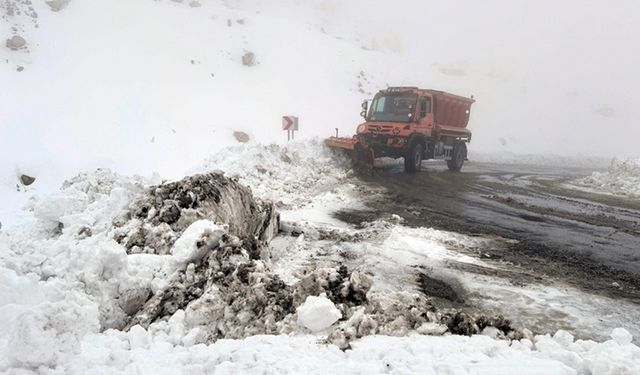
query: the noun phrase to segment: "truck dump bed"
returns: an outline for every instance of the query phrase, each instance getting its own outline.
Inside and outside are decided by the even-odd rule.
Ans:
[[[466,128],[468,123],[471,105],[476,101],[471,98],[468,98],[435,90],[423,90],[428,92],[433,96],[435,103],[434,102],[435,121],[438,126],[444,129],[451,128]]]

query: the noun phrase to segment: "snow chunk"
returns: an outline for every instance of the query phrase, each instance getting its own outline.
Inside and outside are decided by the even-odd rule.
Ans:
[[[446,325],[440,324],[433,322],[426,322],[417,328],[417,332],[421,334],[428,335],[440,335],[444,334],[447,330],[448,328]],[[492,327],[487,327],[490,328],[494,328]]]
[[[219,243],[222,236],[225,232],[221,227],[209,220],[198,220],[191,224],[178,239],[175,243],[172,249],[172,254],[175,260],[181,264],[185,264],[199,260],[204,254],[204,252],[210,247],[198,247],[197,245],[198,241],[205,237],[212,243]]]
[[[333,302],[326,297],[324,293],[319,296],[308,296],[303,304],[297,308],[298,320],[298,324],[303,326],[314,332],[323,330],[329,327],[342,317],[342,313],[336,307]]]
[[[558,330],[553,336],[553,340],[557,342],[559,344],[565,347],[571,344],[574,340],[574,336],[568,332],[564,330]]]
[[[629,344],[631,343],[633,338],[631,334],[626,330],[623,328],[616,328],[612,330],[611,335],[610,335],[612,339],[616,341],[617,344],[622,345]]]

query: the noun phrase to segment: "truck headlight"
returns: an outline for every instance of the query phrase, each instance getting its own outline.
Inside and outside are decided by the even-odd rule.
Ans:
[[[357,127],[357,133],[362,133],[366,130],[366,126],[363,124],[362,124]]]

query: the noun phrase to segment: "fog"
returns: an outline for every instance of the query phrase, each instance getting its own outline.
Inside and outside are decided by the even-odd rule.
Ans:
[[[635,122],[640,112],[634,101],[640,78],[635,70],[640,64],[640,4],[636,1],[482,1],[298,1],[201,1],[202,7],[190,8],[188,2],[131,0],[127,1],[73,0],[60,12],[53,12],[40,2],[35,2],[38,28],[26,14],[8,16],[8,1],[2,2],[0,36],[23,35],[28,47],[15,51],[0,47],[0,147],[2,172],[17,169],[72,171],[103,166],[129,173],[179,175],[220,147],[236,143],[230,134],[235,130],[247,131],[256,142],[283,142],[287,137],[280,129],[280,115],[291,114],[300,116],[299,139],[332,135],[336,126],[342,135],[352,134],[359,122],[360,102],[388,85],[406,85],[443,90],[476,98],[469,125],[474,134],[470,152],[501,152],[619,157],[640,155],[635,144],[640,132]],[[240,57],[248,51],[256,52],[257,66],[243,67]]]
[[[634,99],[639,98],[640,76],[636,71],[640,63],[640,3],[636,1],[416,1],[404,0],[391,3],[351,1],[348,5],[338,1],[324,1],[312,6],[300,0],[294,9],[288,3],[262,11],[294,17],[319,25],[337,35],[345,35],[354,30],[361,44],[393,53],[395,59],[389,61],[383,81],[393,85],[415,85],[447,90],[464,95],[475,95],[477,102],[474,106],[470,126],[474,132],[473,148],[488,151],[508,150],[518,153],[554,153],[566,155],[580,154],[606,156],[639,155],[636,139],[640,136],[640,127],[636,126],[639,112]],[[229,2],[247,8],[256,7],[256,2]],[[331,69],[322,74],[331,75]]]

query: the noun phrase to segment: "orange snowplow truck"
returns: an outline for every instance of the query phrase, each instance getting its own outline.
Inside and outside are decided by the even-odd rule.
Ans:
[[[331,147],[350,151],[356,163],[372,168],[375,157],[404,158],[404,170],[411,173],[418,171],[423,160],[432,159],[441,159],[446,161],[449,169],[453,171],[460,171],[467,155],[466,143],[470,142],[472,134],[467,128],[471,105],[475,102],[473,97],[468,98],[440,91],[413,87],[391,87],[377,92],[369,107],[368,101],[363,101],[361,115],[365,118],[365,122],[357,126],[356,134],[351,138],[338,137],[336,128],[336,136],[326,139],[325,143]]]

